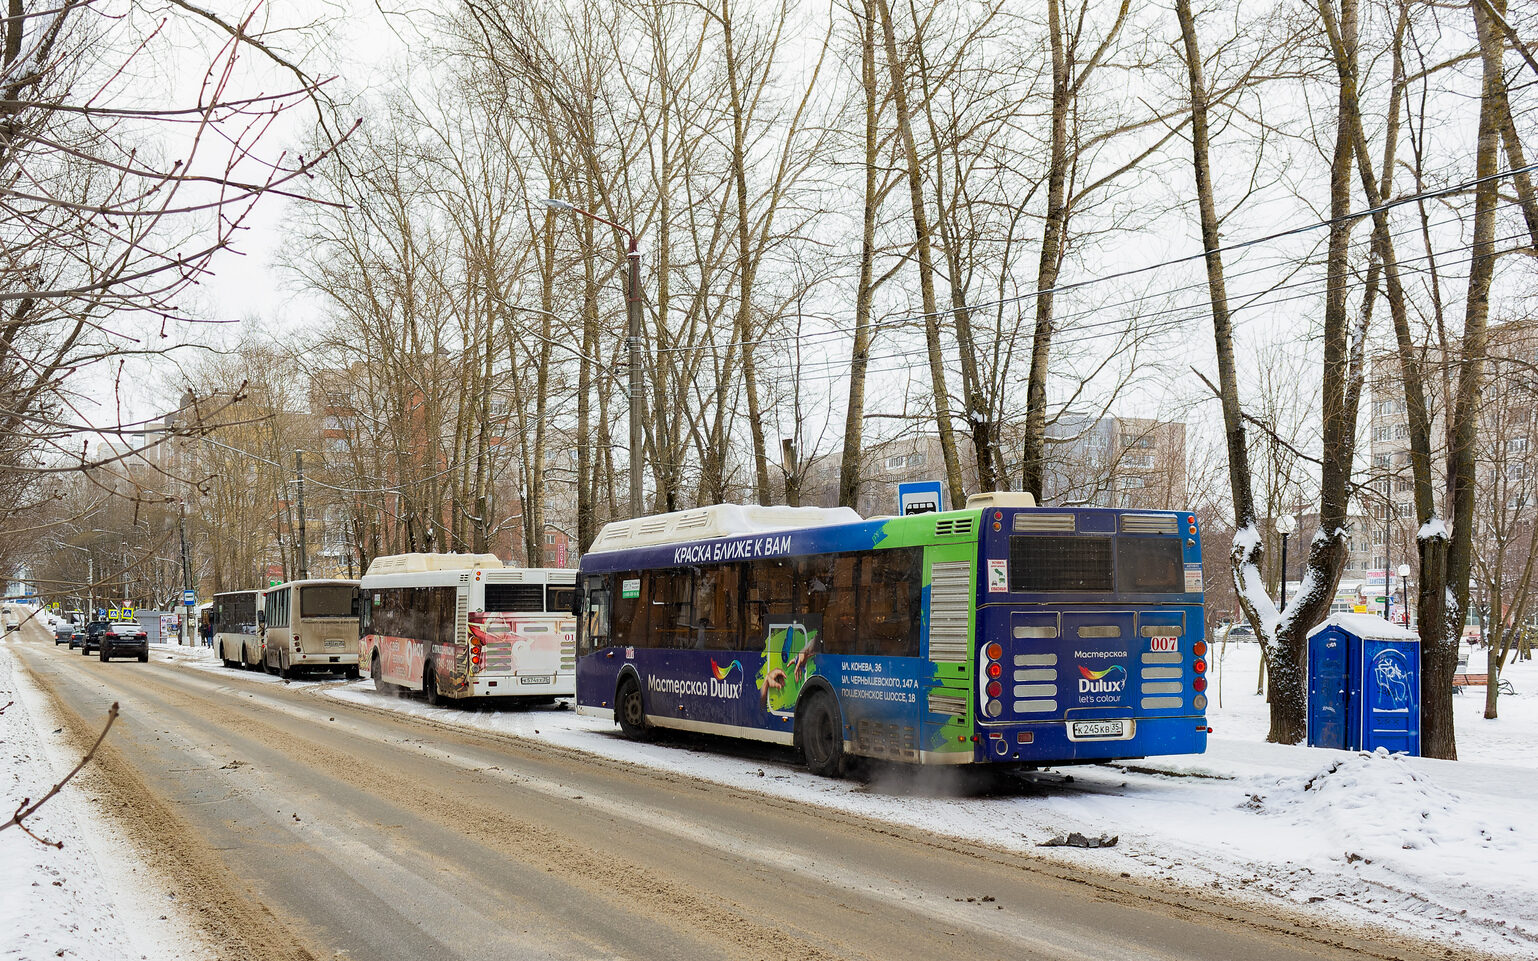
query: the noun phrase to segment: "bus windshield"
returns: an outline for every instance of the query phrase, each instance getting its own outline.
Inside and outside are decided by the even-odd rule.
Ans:
[[[300,618],[325,617],[356,617],[356,588],[346,585],[319,585],[303,587],[300,593]]]

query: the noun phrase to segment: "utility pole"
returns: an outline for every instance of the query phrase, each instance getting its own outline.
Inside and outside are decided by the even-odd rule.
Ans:
[[[179,530],[182,570],[183,592],[193,590],[190,554],[186,533],[185,514],[185,501],[179,501]],[[191,646],[191,622],[196,606],[190,606],[185,603],[185,592],[183,595],[180,644],[184,646]]]
[[[298,513],[297,536],[297,555],[296,559],[297,579],[302,580],[308,579],[306,539],[306,524],[304,504],[304,480],[302,456],[302,451],[296,451],[297,481],[297,507]]]

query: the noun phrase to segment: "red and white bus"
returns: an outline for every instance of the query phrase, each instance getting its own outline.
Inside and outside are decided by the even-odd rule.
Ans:
[[[367,665],[377,690],[421,691],[430,702],[479,697],[520,697],[546,700],[574,694],[575,642],[576,621],[573,614],[574,570],[509,568],[491,554],[416,554],[386,556],[373,560],[360,583],[360,663]]]

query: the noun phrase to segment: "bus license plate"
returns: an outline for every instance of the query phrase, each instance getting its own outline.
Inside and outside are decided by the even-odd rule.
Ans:
[[[1074,721],[1072,727],[1073,738],[1120,738],[1125,736],[1125,720],[1115,720],[1083,721]]]
[[[552,683],[552,677],[548,675],[520,675],[519,680],[520,684],[548,684]]]
[[[324,643],[324,649],[327,651],[339,651],[343,650],[345,646],[345,642],[340,639],[327,639]]]

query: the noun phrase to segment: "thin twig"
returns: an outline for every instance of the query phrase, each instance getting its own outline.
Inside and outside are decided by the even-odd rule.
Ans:
[[[107,721],[96,741],[72,770],[59,782],[35,803],[30,803],[30,798],[23,798],[11,819],[0,825],[0,831],[14,826],[19,828],[30,837],[42,844],[60,849],[64,846],[62,841],[49,841],[32,832],[23,822],[57,794],[91,760],[119,715],[119,705],[114,701],[108,712]]]

